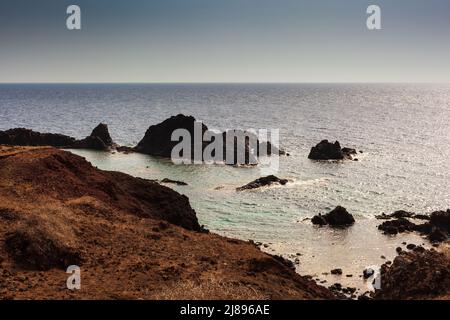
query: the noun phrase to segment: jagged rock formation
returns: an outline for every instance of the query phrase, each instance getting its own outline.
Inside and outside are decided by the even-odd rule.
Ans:
[[[42,133],[34,131],[29,129],[21,128],[17,128],[4,131],[0,131],[0,144],[8,145],[25,146],[44,146],[65,147],[73,145],[76,141],[75,138],[60,134],[46,133]]]
[[[202,123],[198,130],[198,136],[195,136],[196,119],[191,116],[179,115],[171,117],[158,124],[150,126],[146,132],[143,138],[134,149],[134,151],[160,157],[171,158],[173,149],[180,141],[172,141],[172,133],[178,129],[184,129],[189,132],[191,139],[191,153],[182,157],[186,159],[194,159],[198,161],[204,161],[203,154],[206,148],[216,141],[216,139],[221,139],[222,151],[222,156],[218,156],[214,150],[211,155],[217,158],[221,161],[226,161],[227,164],[257,164],[257,156],[264,154],[262,150],[267,150],[267,156],[275,153],[282,154],[286,153],[279,150],[268,142],[260,142],[253,133],[243,130],[228,130],[225,132],[214,132],[208,129],[206,125]],[[206,131],[212,136],[211,141],[207,141],[203,138]],[[195,142],[197,142],[200,155],[194,155]],[[241,150],[242,155],[239,159],[237,150]],[[232,155],[227,159],[227,150]]]
[[[114,144],[109,134],[107,125],[101,123],[93,130],[91,134],[82,140],[78,140],[72,137],[60,134],[48,133],[42,133],[28,129],[22,128],[11,129],[4,131],[0,131],[0,144],[8,145],[27,146],[51,146],[59,148],[78,148],[83,149],[106,150],[114,146]]]
[[[236,188],[236,191],[240,191],[254,189],[259,188],[265,186],[269,186],[275,184],[277,184],[284,185],[288,183],[288,179],[281,179],[273,175],[269,175],[269,176],[259,178],[243,186]]]
[[[438,211],[434,212],[429,215],[417,214],[401,210],[389,215],[384,214],[376,217],[379,219],[387,220],[378,226],[378,229],[382,231],[386,234],[390,234],[392,235],[405,232],[418,232],[424,235],[426,235],[431,242],[442,242],[450,238],[450,209],[443,211]],[[424,220],[427,222],[417,224],[410,220]]]
[[[314,147],[312,147],[308,158],[314,160],[336,160],[353,159],[353,155],[357,153],[355,149],[345,147],[341,148],[340,142],[336,141],[332,143],[327,140],[323,140]]]
[[[351,214],[347,212],[346,208],[338,206],[327,214],[323,215],[320,214],[315,216],[311,220],[313,224],[319,225],[342,226],[346,226],[351,225],[356,221]]]

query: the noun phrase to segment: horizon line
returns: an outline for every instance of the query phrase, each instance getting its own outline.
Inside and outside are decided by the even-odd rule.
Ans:
[[[58,82],[54,81],[46,82],[45,81],[41,82],[6,82],[0,81],[0,85],[9,85],[29,84],[27,85],[36,84],[75,84],[73,85],[80,84],[450,84],[450,81],[447,82],[443,81],[438,81],[434,82],[430,81],[419,82],[405,81],[406,82],[398,81],[362,81],[358,82],[354,81],[345,82],[335,81],[329,81],[331,82],[323,81],[309,82],[305,81],[293,82],[257,82],[245,81],[241,82],[233,81],[225,82],[227,81],[210,81],[204,82],[186,81],[174,82],[176,81],[162,82],[157,82],[153,81],[147,82],[140,82],[134,81],[124,82],[120,81],[116,82],[78,82],[64,81]]]

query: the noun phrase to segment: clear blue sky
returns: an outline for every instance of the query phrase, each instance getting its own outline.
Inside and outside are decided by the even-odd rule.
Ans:
[[[0,82],[450,82],[450,0],[260,0],[55,0],[0,0]],[[82,9],[82,31],[68,31],[65,26],[66,6],[77,3]],[[382,10],[382,31],[369,31],[366,27],[366,7],[371,4],[378,4]]]

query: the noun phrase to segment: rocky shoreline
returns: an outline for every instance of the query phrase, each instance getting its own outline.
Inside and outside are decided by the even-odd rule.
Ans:
[[[200,298],[249,299],[319,299],[356,298],[354,288],[335,283],[328,289],[312,281],[310,277],[302,277],[296,274],[290,261],[263,253],[254,244],[213,235],[199,225],[195,211],[190,207],[189,199],[162,185],[167,184],[186,186],[185,182],[164,178],[160,182],[131,177],[123,173],[102,171],[95,168],[82,158],[60,149],[89,149],[105,151],[138,152],[160,157],[169,157],[174,145],[170,138],[172,131],[182,127],[190,132],[194,130],[195,118],[178,115],[148,129],[143,139],[134,147],[119,146],[113,142],[106,124],[99,124],[88,137],[80,140],[60,134],[41,133],[21,128],[0,131],[0,240],[3,244],[0,254],[0,273],[6,276],[0,281],[0,296],[8,298],[95,298],[196,299]],[[450,285],[440,277],[435,277],[434,273],[449,275],[450,258],[448,254],[410,244],[408,252],[398,248],[398,257],[382,266],[382,272],[388,285],[372,294],[365,294],[359,298],[396,299],[449,298]],[[383,222],[377,228],[387,236],[408,232],[418,233],[436,246],[448,243],[450,236],[450,210],[423,214],[400,211],[376,217]],[[99,273],[104,261],[110,270],[115,262],[119,267],[119,277],[114,281],[102,272],[101,281],[112,281],[116,284],[112,291],[100,290],[76,294],[62,290],[48,293],[33,280],[21,281],[37,275],[50,292],[53,284],[65,277],[64,268],[71,264],[83,265]],[[358,160],[356,150],[323,140],[311,150],[308,158],[312,160]],[[345,208],[338,206],[329,213],[312,217],[311,221],[314,225],[347,228],[358,222]],[[286,185],[289,180],[267,175],[235,189],[239,192],[274,185]],[[416,275],[420,273],[431,273],[427,277],[429,285],[405,282],[405,274]],[[121,292],[119,279],[129,283],[125,294]],[[88,280],[90,287],[100,284],[91,273]],[[268,144],[269,153],[286,154]],[[331,274],[342,275],[342,270],[336,267]],[[266,142],[257,141],[257,153]],[[225,140],[226,131],[218,135]],[[124,232],[123,237],[110,235]],[[129,242],[136,245],[132,248],[126,247]],[[246,144],[247,162],[250,154]],[[201,132],[209,130],[204,124]],[[118,246],[118,250],[111,250],[111,246]],[[205,282],[210,291],[205,293]],[[233,294],[225,288],[233,288]],[[202,242],[213,243],[212,247]],[[134,279],[138,273],[140,281]]]
[[[199,224],[195,213],[186,197],[153,181],[137,178],[118,172],[103,171],[95,168],[83,158],[68,152],[49,147],[24,147],[0,146],[0,275],[0,297],[4,299],[333,299],[336,295],[308,278],[298,275],[286,260],[262,252],[252,243],[223,237],[207,232]],[[65,288],[67,276],[64,269],[71,264],[78,264],[82,270],[82,290],[71,291]]]

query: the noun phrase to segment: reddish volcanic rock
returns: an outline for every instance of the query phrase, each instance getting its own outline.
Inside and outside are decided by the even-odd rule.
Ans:
[[[95,168],[83,158],[70,153],[49,147],[0,147],[0,297],[6,299],[331,299],[335,297],[329,290],[296,273],[289,262],[262,252],[253,244],[205,232],[199,225],[195,213],[186,197],[155,182],[137,178],[122,173],[103,171]],[[65,270],[70,263],[81,267],[82,289],[73,291],[65,289],[68,275]]]

